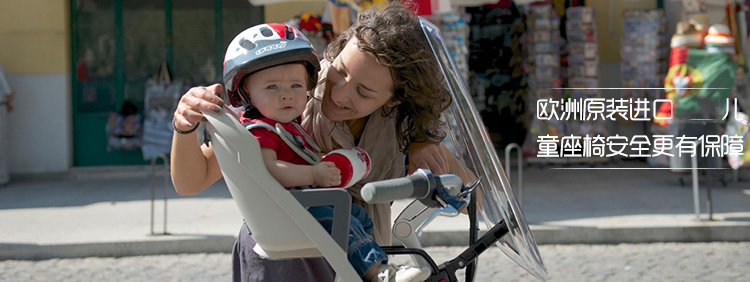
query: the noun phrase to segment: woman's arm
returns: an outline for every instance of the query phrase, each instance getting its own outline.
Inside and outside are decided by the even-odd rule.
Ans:
[[[331,187],[338,186],[341,181],[341,177],[339,169],[331,162],[323,162],[313,165],[298,165],[283,161],[277,159],[277,154],[273,149],[265,148],[261,148],[261,152],[263,156],[264,162],[270,174],[284,187],[291,187],[311,185],[315,184],[321,187]]]
[[[460,163],[460,162],[448,149],[443,143],[425,142],[427,143],[411,143],[409,150],[409,165],[408,170],[410,175],[419,168],[428,169],[434,174],[440,174],[453,173],[457,175],[466,183],[475,180],[477,176]]]
[[[170,168],[172,181],[178,194],[183,195],[193,195],[199,193],[222,177],[221,171],[219,165],[212,148],[205,145],[200,145],[196,133],[194,132],[190,134],[181,134],[175,133],[172,141],[171,162]]]
[[[455,156],[443,143],[440,143],[440,147],[446,157],[448,163],[449,169],[449,173],[453,173],[457,175],[461,178],[464,183],[467,183],[476,180],[476,175],[459,161]]]
[[[443,151],[442,147],[446,147],[442,143],[428,142],[423,142],[421,143],[411,143],[408,152],[409,156],[408,173],[409,175],[419,168],[431,170],[430,171],[435,174],[445,174],[450,172],[450,166],[447,157],[450,153],[446,154],[447,150]]]
[[[178,194],[185,195],[197,194],[221,178],[221,172],[212,148],[200,144],[195,130],[188,134],[182,134],[175,132],[173,135],[171,155],[171,175],[172,181]],[[193,87],[181,97],[174,115],[174,126],[180,131],[188,131],[197,126],[199,122],[205,119],[200,111],[211,111],[220,112],[224,102],[214,94],[222,91],[221,85],[216,84],[208,87]]]
[[[409,159],[408,170],[409,175],[418,169],[418,168],[427,169],[436,174],[444,174],[449,172],[449,165],[446,156],[441,148],[442,144],[441,143],[427,142],[421,143],[411,143],[408,152]]]

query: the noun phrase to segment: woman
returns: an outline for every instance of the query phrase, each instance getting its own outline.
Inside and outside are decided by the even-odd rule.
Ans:
[[[354,197],[354,202],[364,207],[375,223],[374,240],[381,245],[390,245],[390,206],[386,204],[371,205],[363,202],[359,196],[359,190],[363,183],[403,176],[405,171],[405,156],[409,154],[409,172],[419,167],[430,169],[437,173],[448,173],[448,163],[441,147],[437,144],[445,135],[440,129],[440,115],[452,102],[445,87],[441,73],[414,13],[396,0],[383,9],[372,9],[362,12],[355,24],[329,45],[321,62],[320,80],[302,116],[302,125],[312,136],[324,153],[339,148],[360,147],[369,153],[374,166],[368,177],[350,189]],[[234,279],[245,281],[331,281],[335,275],[323,259],[301,259],[274,261],[260,259],[252,250],[254,242],[247,232],[241,231],[233,251]],[[200,145],[194,134],[174,134],[171,158],[172,179],[178,194],[196,194],[212,184],[222,176],[211,147]],[[215,94],[223,91],[220,85],[192,88],[182,97],[174,114],[175,131],[188,132],[204,119],[199,111],[220,112],[224,102]]]

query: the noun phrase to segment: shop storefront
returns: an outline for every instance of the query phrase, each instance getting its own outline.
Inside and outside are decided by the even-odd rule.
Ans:
[[[146,163],[137,146],[131,149],[108,145],[105,130],[111,112],[120,112],[123,105],[129,102],[136,106],[136,113],[143,114],[146,81],[158,74],[163,63],[170,68],[172,79],[184,79],[192,85],[205,85],[218,82],[220,78],[225,47],[234,35],[248,26],[263,22],[263,8],[252,6],[245,0],[185,1],[90,1],[78,0],[71,3],[71,17],[73,120],[73,166],[90,166],[136,164]]]
[[[58,172],[74,167],[148,164],[139,148],[117,148],[109,145],[107,126],[112,114],[120,113],[124,105],[131,105],[143,119],[148,82],[167,70],[172,81],[183,81],[186,86],[211,84],[220,81],[224,49],[233,36],[245,28],[264,21],[282,22],[294,20],[322,50],[331,36],[331,23],[347,13],[330,13],[328,1],[282,1],[214,0],[210,1],[60,0],[61,5],[37,7],[31,2],[21,5],[10,5],[5,18],[9,24],[0,29],[1,41],[13,43],[2,46],[2,62],[18,89],[16,113],[11,125],[11,144],[21,149],[10,154],[11,173]],[[726,21],[727,11],[724,0],[686,1],[639,0],[627,1],[573,1],[452,0],[448,1],[420,1],[419,13],[440,26],[454,60],[466,82],[499,152],[510,143],[523,144],[525,153],[534,155],[539,135],[554,134],[559,136],[592,134],[649,135],[649,121],[631,122],[611,121],[595,124],[568,121],[553,123],[538,120],[536,102],[543,98],[619,98],[656,97],[664,93],[621,90],[604,90],[592,92],[568,91],[561,88],[662,88],[669,56],[669,38],[675,33],[676,23],[686,18],[685,2],[705,3],[710,23]],[[48,135],[26,129],[36,124],[52,123],[51,131],[56,140],[51,146],[40,144]],[[40,12],[63,15],[28,24],[20,15],[32,15]],[[62,47],[53,52],[38,49],[46,46],[39,41]],[[48,114],[43,118],[21,108],[36,108]],[[738,8],[747,7],[747,1],[735,1]],[[744,54],[745,82],[748,55]],[[347,16],[352,20],[357,9],[352,9]],[[369,1],[356,1],[367,6]]]
[[[577,163],[595,164],[625,159],[644,159],[656,166],[674,166],[676,157],[669,157],[672,163],[661,153],[674,154],[682,149],[677,145],[665,151],[665,136],[681,136],[683,130],[659,128],[653,123],[668,119],[659,113],[659,106],[672,105],[678,110],[690,103],[702,105],[692,107],[703,117],[710,112],[711,123],[736,129],[725,132],[703,130],[705,142],[717,147],[739,147],[742,136],[747,134],[747,106],[750,95],[747,90],[747,29],[748,1],[685,0],[681,1],[499,1],[492,3],[468,3],[443,12],[432,9],[429,19],[441,24],[444,35],[449,38],[460,32],[458,43],[467,40],[456,49],[468,48],[468,52],[452,52],[459,69],[466,64],[466,79],[489,133],[500,153],[509,145],[520,144],[528,163],[572,164]],[[674,38],[682,36],[677,22],[695,23],[700,32],[698,45],[674,68]],[[740,156],[729,156],[725,151],[715,159],[728,159],[731,167],[735,168],[750,160],[748,153],[741,162]],[[672,94],[671,88],[709,88],[680,94]],[[672,118],[673,128],[680,120],[676,113]],[[694,120],[705,124],[705,118]],[[454,18],[464,19],[458,23],[459,29]]]

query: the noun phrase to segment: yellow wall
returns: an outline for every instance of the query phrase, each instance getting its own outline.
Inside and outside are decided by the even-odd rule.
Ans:
[[[0,62],[10,74],[70,73],[70,25],[69,0],[0,0]],[[656,7],[656,0],[603,1],[586,1],[587,5],[596,9],[600,58],[601,62],[617,62],[621,61],[619,48],[622,31],[622,11],[626,9],[651,9]],[[312,1],[288,2],[265,6],[265,21],[270,22],[282,22],[305,12],[320,14],[326,1]],[[610,21],[610,5],[612,5],[613,13]],[[608,30],[611,24],[613,31]]]
[[[324,0],[318,0],[314,1],[286,2],[282,3],[265,5],[264,10],[265,22],[284,22],[294,17],[302,14],[308,12],[318,15],[322,15],[322,9],[327,2]]]
[[[70,25],[69,0],[0,0],[0,62],[9,74],[35,74],[70,73]]]
[[[655,9],[657,0],[616,0],[612,1],[608,0],[595,0],[593,1],[586,1],[586,6],[595,8],[596,18],[597,23],[599,51],[600,61],[605,62],[621,62],[620,51],[622,31],[622,14],[624,9]],[[610,5],[612,5],[612,14],[610,18]],[[610,24],[613,29],[610,31]]]

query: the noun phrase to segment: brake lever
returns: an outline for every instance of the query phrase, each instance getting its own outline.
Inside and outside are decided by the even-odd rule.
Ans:
[[[461,198],[471,193],[478,187],[481,182],[481,181],[483,178],[483,176],[479,176],[476,180],[466,185],[465,186],[464,191],[458,194],[456,197]]]

